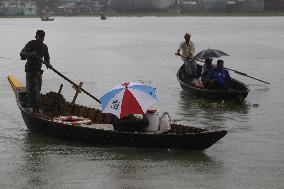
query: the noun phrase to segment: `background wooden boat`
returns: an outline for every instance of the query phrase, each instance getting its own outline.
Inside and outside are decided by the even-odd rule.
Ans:
[[[179,148],[191,150],[204,150],[211,146],[228,133],[224,130],[211,130],[198,128],[187,126],[172,124],[171,126],[171,130],[164,133],[130,132],[113,131],[113,125],[117,119],[114,115],[101,113],[102,111],[66,102],[62,103],[60,99],[64,99],[61,94],[54,93],[49,93],[42,96],[42,107],[45,113],[37,115],[31,113],[25,108],[26,88],[18,81],[13,77],[9,75],[8,79],[15,93],[17,104],[20,110],[25,123],[30,131],[52,137],[65,139],[98,145],[123,146],[155,148],[166,148],[175,149]],[[87,117],[94,122],[90,125],[82,125],[72,126],[52,121],[52,116],[63,115],[68,114]],[[49,97],[48,94],[53,96]]]
[[[101,20],[106,20],[107,19],[105,15],[106,14],[101,14],[100,17]]]
[[[42,16],[41,19],[43,21],[53,21],[55,19],[47,16]]]
[[[203,88],[199,88],[193,85],[192,81],[194,80],[192,79],[186,79],[185,74],[185,68],[184,63],[179,69],[177,73],[177,79],[179,82],[182,88],[187,91],[191,94],[197,97],[208,98],[206,99],[223,100],[231,100],[244,101],[244,100],[247,96],[250,89],[247,85],[233,78],[231,78],[229,89],[230,90],[210,90]],[[202,65],[197,64],[197,71],[198,77],[200,77]]]

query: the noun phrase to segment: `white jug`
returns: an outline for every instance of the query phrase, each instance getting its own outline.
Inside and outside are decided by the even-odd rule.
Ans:
[[[168,112],[164,112],[162,116],[160,117],[159,122],[159,131],[164,132],[165,132],[171,129],[171,118]]]
[[[159,112],[156,110],[147,110],[146,114],[145,115],[149,122],[149,124],[145,129],[145,131],[153,132],[158,131],[159,123]]]

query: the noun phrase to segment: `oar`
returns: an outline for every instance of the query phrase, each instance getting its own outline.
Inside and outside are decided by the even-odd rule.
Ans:
[[[251,78],[259,81],[267,84],[271,84],[270,83],[256,78],[248,75],[245,73],[239,72],[239,71],[228,68],[224,68],[232,71],[233,71],[238,74]]]
[[[239,71],[231,69],[226,67],[227,68],[223,67],[226,69],[233,71],[238,74],[251,78],[259,81],[267,84],[271,84],[270,83],[256,78],[248,75],[245,73],[243,73]],[[205,61],[198,59],[195,60],[201,62],[205,63]],[[176,56],[180,56],[185,58],[187,58],[183,56],[176,53],[175,54]]]
[[[264,83],[269,84],[270,84],[270,83],[256,78],[248,75],[245,73],[232,69],[225,67],[224,68],[232,71],[238,74],[251,78]],[[196,58],[197,61],[202,62],[204,63],[205,61],[197,59]]]
[[[46,62],[41,59],[37,57],[37,60],[46,65],[49,69],[53,70],[53,71],[64,79],[66,80],[73,85],[78,88],[79,87],[76,83],[69,79],[61,73],[54,68],[49,66]],[[84,92],[86,94],[95,100],[99,103],[101,103],[99,99],[98,99],[82,88],[79,89]]]

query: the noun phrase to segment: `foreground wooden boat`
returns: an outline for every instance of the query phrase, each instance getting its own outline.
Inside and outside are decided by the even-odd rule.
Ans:
[[[247,97],[248,93],[250,90],[248,86],[241,82],[233,78],[231,78],[229,89],[225,91],[226,90],[210,90],[196,86],[193,82],[193,78],[186,79],[185,74],[185,67],[183,64],[179,69],[177,73],[177,79],[179,82],[182,88],[197,97],[208,98],[206,99],[223,100],[235,100],[243,102],[246,97]],[[199,78],[201,74],[201,70],[202,66],[198,64],[197,65],[197,74]]]
[[[227,134],[227,131],[223,130],[218,130],[210,131],[210,130],[174,124],[171,124],[171,129],[163,133],[159,132],[129,132],[115,131],[113,127],[119,119],[113,115],[103,113],[99,110],[78,105],[66,102],[62,95],[54,92],[50,92],[41,96],[43,113],[34,114],[25,108],[26,88],[12,76],[8,76],[8,79],[15,93],[17,104],[20,110],[25,123],[28,128],[31,132],[37,133],[52,137],[65,139],[98,145],[123,146],[153,148],[187,149],[190,150],[204,150],[211,146]],[[54,117],[68,115],[79,116],[91,119],[91,124],[87,125],[88,124],[71,125],[54,121]]]

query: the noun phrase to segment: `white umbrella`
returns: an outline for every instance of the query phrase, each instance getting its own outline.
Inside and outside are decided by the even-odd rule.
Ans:
[[[102,112],[107,113],[111,113],[115,115],[119,118],[122,118],[128,115],[133,114],[144,114],[150,106],[158,102],[156,95],[156,89],[150,86],[137,82],[128,82],[121,84],[115,86],[115,87],[100,98],[101,103],[102,107]]]

